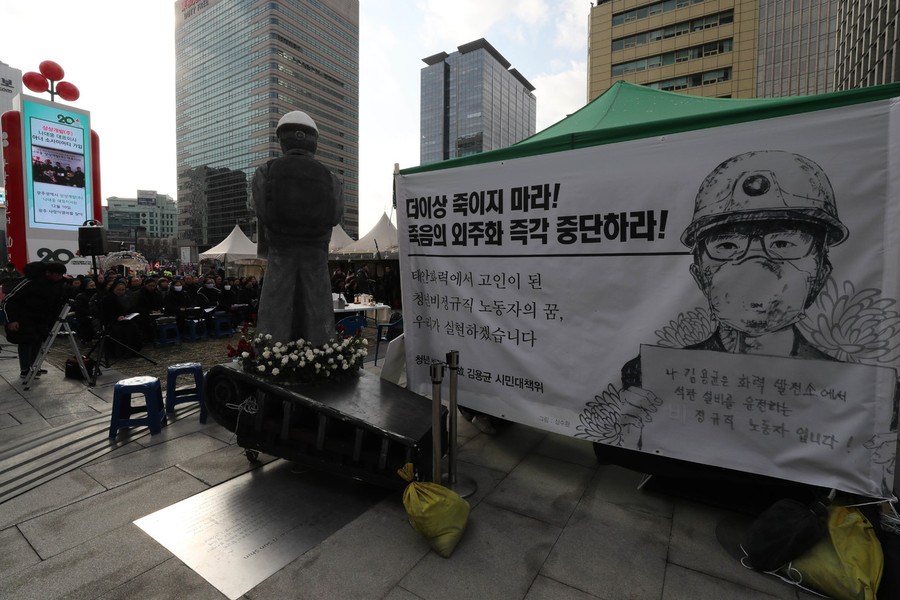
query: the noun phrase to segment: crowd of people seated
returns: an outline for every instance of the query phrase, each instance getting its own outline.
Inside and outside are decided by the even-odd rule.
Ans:
[[[176,276],[134,275],[126,276],[110,271],[96,275],[66,276],[64,282],[66,297],[71,301],[70,322],[79,342],[89,347],[104,333],[121,343],[106,344],[106,350],[111,357],[128,354],[124,346],[138,352],[144,344],[152,343],[156,336],[156,321],[162,317],[174,318],[180,332],[184,333],[186,320],[228,316],[236,330],[241,324],[255,322],[261,283],[254,276],[244,277],[223,276],[214,272],[203,275],[192,273]],[[399,284],[390,266],[384,266],[381,277],[376,277],[368,264],[357,270],[336,268],[332,278],[333,292],[343,294],[350,303],[356,294],[371,293],[378,301],[399,308]],[[22,274],[10,265],[6,270],[0,270],[0,280],[11,283]]]
[[[156,337],[156,321],[162,317],[172,317],[183,333],[186,319],[207,319],[213,316],[228,316],[234,326],[254,321],[259,297],[259,283],[255,277],[225,277],[212,273],[201,276],[191,274],[175,277],[164,277],[134,275],[127,277],[111,272],[100,275],[68,277],[65,283],[66,297],[72,301],[71,315],[76,335],[83,345],[88,345],[102,333],[106,333],[120,344],[107,344],[109,356],[128,354],[124,346],[136,351]]]

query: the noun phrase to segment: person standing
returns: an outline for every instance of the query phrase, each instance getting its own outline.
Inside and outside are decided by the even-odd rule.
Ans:
[[[44,341],[47,337],[65,301],[65,296],[62,280],[67,268],[63,263],[34,261],[23,268],[24,277],[4,298],[2,307],[6,323],[5,328],[8,341],[17,345],[20,370],[20,374],[23,379],[27,377]],[[45,370],[41,369],[37,374],[44,374]]]
[[[370,273],[368,264],[364,264],[356,273],[357,285],[360,293],[373,295],[373,280]]]

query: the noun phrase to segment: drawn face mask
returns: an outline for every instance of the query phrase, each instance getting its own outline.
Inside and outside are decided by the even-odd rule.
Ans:
[[[790,326],[803,318],[812,283],[816,280],[818,268],[816,257],[810,256],[795,260],[778,261],[756,255],[737,262],[725,262],[703,261],[702,273],[694,274],[708,298],[711,310],[721,323],[752,336],[778,331]]]

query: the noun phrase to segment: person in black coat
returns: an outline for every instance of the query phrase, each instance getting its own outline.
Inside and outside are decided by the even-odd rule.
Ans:
[[[3,308],[6,334],[8,341],[17,345],[21,377],[26,378],[40,351],[41,345],[48,336],[65,302],[65,294],[62,280],[67,268],[63,263],[38,261],[27,264],[23,270],[24,277],[3,300]],[[47,371],[40,370],[38,375]]]
[[[184,288],[184,280],[176,279],[165,296],[163,303],[164,315],[175,317],[179,331],[183,331],[184,323],[187,314],[187,310],[195,306],[194,300],[191,296]]]
[[[129,350],[138,351],[142,345],[141,333],[135,321],[126,317],[130,314],[125,295],[127,286],[124,279],[120,279],[112,286],[112,293],[105,295],[101,301],[101,318],[108,334],[116,343],[108,345],[106,350],[109,357],[121,357],[129,354]]]
[[[91,299],[97,294],[97,287],[95,281],[90,278],[85,278],[81,292],[75,297],[72,310],[76,317],[77,321],[77,328],[76,333],[78,337],[84,345],[89,344],[94,335],[94,320],[96,316],[96,305],[92,307]]]
[[[153,278],[145,279],[141,288],[136,292],[132,292],[130,311],[139,313],[135,319],[145,342],[152,342],[154,335],[154,329],[155,319],[162,314],[162,299],[157,293],[157,281]]]

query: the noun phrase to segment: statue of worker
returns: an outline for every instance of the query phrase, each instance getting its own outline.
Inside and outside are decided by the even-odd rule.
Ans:
[[[332,229],[342,218],[344,206],[342,184],[334,174],[314,157],[317,147],[318,129],[314,121],[303,111],[293,111],[284,115],[277,124],[276,133],[284,155],[258,168],[252,182],[252,195],[258,220],[258,256],[268,260],[259,303],[257,333],[272,335],[272,342],[284,343],[302,338],[317,346],[324,344],[335,335],[330,276],[328,270],[328,247]]]

